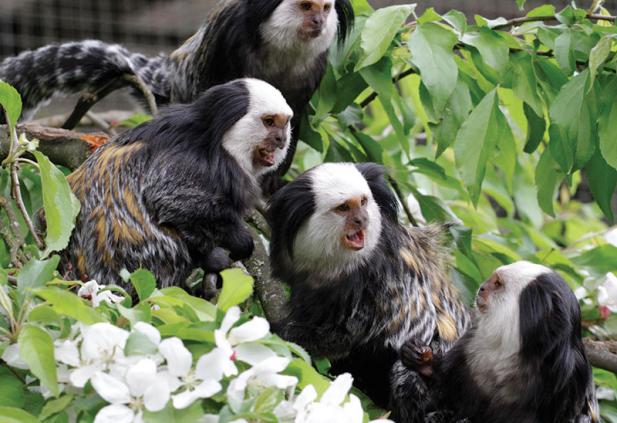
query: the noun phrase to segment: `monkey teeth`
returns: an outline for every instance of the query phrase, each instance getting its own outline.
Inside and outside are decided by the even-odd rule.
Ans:
[[[258,150],[258,155],[260,164],[267,167],[273,166],[275,162],[274,152],[268,150],[268,149],[263,148]]]
[[[348,234],[344,237],[344,245],[348,248],[354,250],[361,250],[364,246],[364,230],[359,230],[359,231]]]

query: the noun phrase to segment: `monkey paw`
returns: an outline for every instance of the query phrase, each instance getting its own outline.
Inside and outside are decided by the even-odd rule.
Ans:
[[[414,339],[410,339],[401,347],[400,354],[402,363],[408,368],[428,377],[432,375],[433,351],[430,346],[422,344]]]

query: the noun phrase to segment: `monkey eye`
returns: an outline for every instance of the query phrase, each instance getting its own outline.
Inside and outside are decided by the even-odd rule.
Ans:
[[[325,12],[329,12],[332,6],[331,4],[325,4],[324,6],[324,10]]]
[[[343,203],[335,208],[336,211],[343,212],[349,211],[350,207],[345,203]]]
[[[263,125],[267,127],[271,127],[274,126],[275,123],[273,118],[271,117],[265,117],[262,119]]]
[[[363,197],[361,201],[361,205],[363,206],[367,206],[366,205],[368,201],[367,197]]]
[[[312,3],[310,2],[301,2],[300,4],[300,8],[305,11],[308,11],[312,9]]]
[[[500,288],[502,288],[504,286],[503,282],[498,278],[500,277],[496,277],[494,284],[495,284],[495,287]]]

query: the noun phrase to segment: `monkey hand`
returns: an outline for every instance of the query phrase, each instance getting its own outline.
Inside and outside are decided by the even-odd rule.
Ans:
[[[422,376],[429,377],[433,375],[433,351],[430,346],[422,344],[415,339],[410,339],[401,347],[400,354],[402,363],[410,369],[419,372]]]
[[[249,231],[244,228],[234,234],[228,241],[227,247],[230,253],[229,257],[234,261],[242,260],[248,258],[252,255],[254,248],[254,241]]]

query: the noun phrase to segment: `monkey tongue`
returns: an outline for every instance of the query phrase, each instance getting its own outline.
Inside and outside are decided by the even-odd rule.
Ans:
[[[266,167],[269,167],[274,165],[275,161],[274,152],[269,151],[266,149],[260,149],[258,152],[258,159],[260,164]]]
[[[344,238],[344,243],[347,248],[354,250],[361,250],[364,246],[364,230],[360,230],[351,234],[347,234]]]

